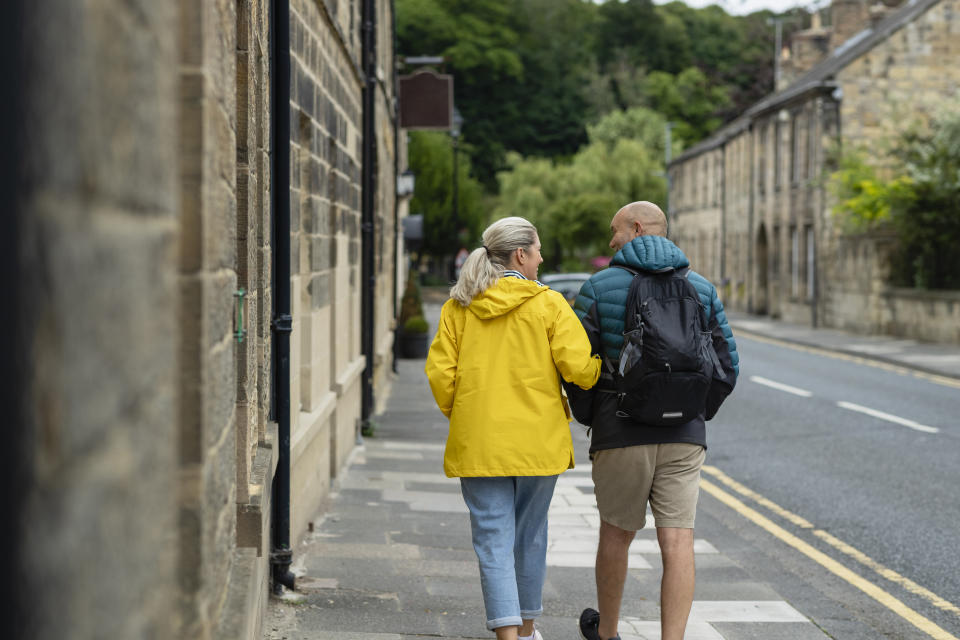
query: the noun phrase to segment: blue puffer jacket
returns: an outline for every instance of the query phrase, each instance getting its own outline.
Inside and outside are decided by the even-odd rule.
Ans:
[[[593,275],[583,286],[576,300],[574,309],[586,330],[595,353],[601,353],[612,362],[617,361],[623,342],[625,307],[633,274],[615,266],[622,265],[638,270],[657,271],[672,267],[678,269],[689,267],[689,261],[677,246],[664,237],[648,235],[635,238],[615,254],[608,268]],[[706,446],[705,423],[702,417],[680,427],[657,427],[642,425],[616,416],[616,395],[604,392],[603,380],[590,392],[566,386],[574,414],[578,421],[591,427],[591,451],[635,445],[674,442],[688,442]],[[719,346],[718,355],[724,363],[730,363],[738,376],[739,358],[734,338],[715,288],[709,281],[691,270],[687,278],[698,292],[707,320],[716,319],[714,344]]]

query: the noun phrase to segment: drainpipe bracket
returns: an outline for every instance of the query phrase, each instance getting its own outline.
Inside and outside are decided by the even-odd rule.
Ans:
[[[275,332],[282,333],[292,333],[292,316],[289,314],[280,314],[273,319],[272,325]]]

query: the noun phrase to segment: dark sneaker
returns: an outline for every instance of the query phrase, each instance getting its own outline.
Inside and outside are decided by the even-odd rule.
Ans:
[[[591,608],[585,608],[581,614],[579,621],[579,631],[580,635],[583,640],[600,640],[598,631],[599,623],[599,612]]]
[[[599,622],[599,612],[591,608],[586,608],[581,614],[579,621],[579,631],[580,635],[583,640],[601,640],[598,632]],[[608,640],[620,640],[619,635]]]

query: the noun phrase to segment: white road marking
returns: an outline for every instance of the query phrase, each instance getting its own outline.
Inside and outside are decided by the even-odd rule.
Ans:
[[[873,417],[891,422],[919,431],[927,433],[939,433],[939,428],[923,425],[914,421],[887,413],[845,401],[837,401],[839,407],[869,415]]]
[[[750,380],[756,383],[789,393],[803,397],[812,397],[812,392],[806,390],[781,383],[759,376],[751,376]]]

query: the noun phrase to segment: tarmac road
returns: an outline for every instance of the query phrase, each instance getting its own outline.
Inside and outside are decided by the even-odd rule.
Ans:
[[[949,611],[941,600],[960,604],[960,501],[957,497],[960,484],[960,394],[958,388],[874,363],[858,363],[841,354],[833,356],[741,336],[738,340],[743,364],[737,390],[709,427],[708,465],[807,522],[812,526],[788,526],[788,529],[911,606],[913,610],[956,635],[960,633],[960,610]],[[838,552],[839,544],[824,544],[827,538],[823,531],[905,580],[899,584],[883,577],[847,552]],[[887,628],[882,617],[871,620],[882,637],[912,637],[919,630]],[[919,595],[902,588],[906,579],[936,595]],[[708,482],[722,476],[705,473]]]

